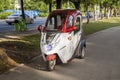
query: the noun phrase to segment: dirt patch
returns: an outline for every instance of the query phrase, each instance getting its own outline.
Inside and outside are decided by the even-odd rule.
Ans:
[[[29,61],[30,59],[34,57],[38,54],[36,50],[35,52],[34,46],[31,44],[26,42],[14,41],[7,41],[0,43],[0,47],[4,48],[6,51],[7,55],[13,59],[17,62],[19,63],[23,63]]]
[[[3,41],[5,42],[0,42],[0,73],[1,73],[16,65],[18,63],[27,63],[34,57],[38,55],[39,55],[39,50],[35,50],[33,45],[32,44],[28,42],[14,41]]]
[[[0,49],[0,74],[12,67],[14,67],[18,65],[18,63],[17,63],[7,55],[5,49],[1,48]]]

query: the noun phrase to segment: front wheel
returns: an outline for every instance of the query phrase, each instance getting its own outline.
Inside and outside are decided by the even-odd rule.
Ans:
[[[56,63],[56,59],[49,61],[47,61],[47,68],[49,71],[53,71],[55,68]]]

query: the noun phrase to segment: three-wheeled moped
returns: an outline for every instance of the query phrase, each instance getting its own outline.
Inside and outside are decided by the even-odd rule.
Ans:
[[[63,63],[67,63],[68,62],[72,59],[76,57],[79,58],[84,58],[85,54],[86,42],[85,37],[83,33],[82,26],[82,15],[79,10],[73,9],[67,9],[65,10],[55,10],[50,13],[47,19],[44,27],[40,26],[38,26],[38,30],[39,30],[41,34],[40,47],[42,54],[43,58],[45,61],[47,65],[47,69],[50,71],[54,70],[56,62],[59,61]]]

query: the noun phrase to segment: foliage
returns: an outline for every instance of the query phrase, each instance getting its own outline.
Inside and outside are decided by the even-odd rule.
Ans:
[[[100,5],[102,9],[101,10],[103,9],[105,12],[105,8],[110,9],[111,7],[111,9],[113,8],[117,10],[120,10],[119,5],[120,7],[120,0],[66,0],[62,0],[62,9],[63,9],[67,8],[68,4],[67,5],[68,1],[69,1],[70,8],[74,8],[76,7],[76,8],[80,7],[79,9],[83,11],[86,11],[86,9],[85,5],[88,6],[89,9],[88,10],[92,9],[93,11],[93,7],[95,4],[99,4]],[[56,9],[56,1],[54,0],[24,0],[24,5],[26,10],[40,10],[38,11],[42,10],[46,10],[49,11],[49,9],[50,11],[49,6],[50,8],[49,4],[53,5],[51,6],[52,8],[50,9],[52,10]],[[0,10],[13,9],[14,9],[15,1],[16,0],[0,0],[1,5],[0,6]],[[42,13],[41,15],[43,15]],[[78,6],[75,6],[76,5]]]
[[[16,0],[0,0],[0,10],[13,9],[14,7],[14,1]],[[8,5],[9,5],[9,6],[8,7]]]
[[[40,10],[38,11],[43,10],[48,10],[48,5],[47,7],[46,3],[41,0],[42,1],[38,0],[24,0],[24,5],[26,10]],[[29,4],[28,5],[28,3],[29,3]]]
[[[1,12],[0,15],[0,19],[6,19],[7,17],[8,16],[12,14],[12,12]]]
[[[39,17],[47,17],[49,13],[47,12],[40,12]]]

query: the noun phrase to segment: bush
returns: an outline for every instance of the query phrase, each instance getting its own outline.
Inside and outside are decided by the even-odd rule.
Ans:
[[[48,12],[40,12],[39,17],[47,17],[48,16]]]
[[[3,19],[8,18],[6,17],[10,15],[14,13],[10,12],[1,12],[0,15],[0,19]]]

